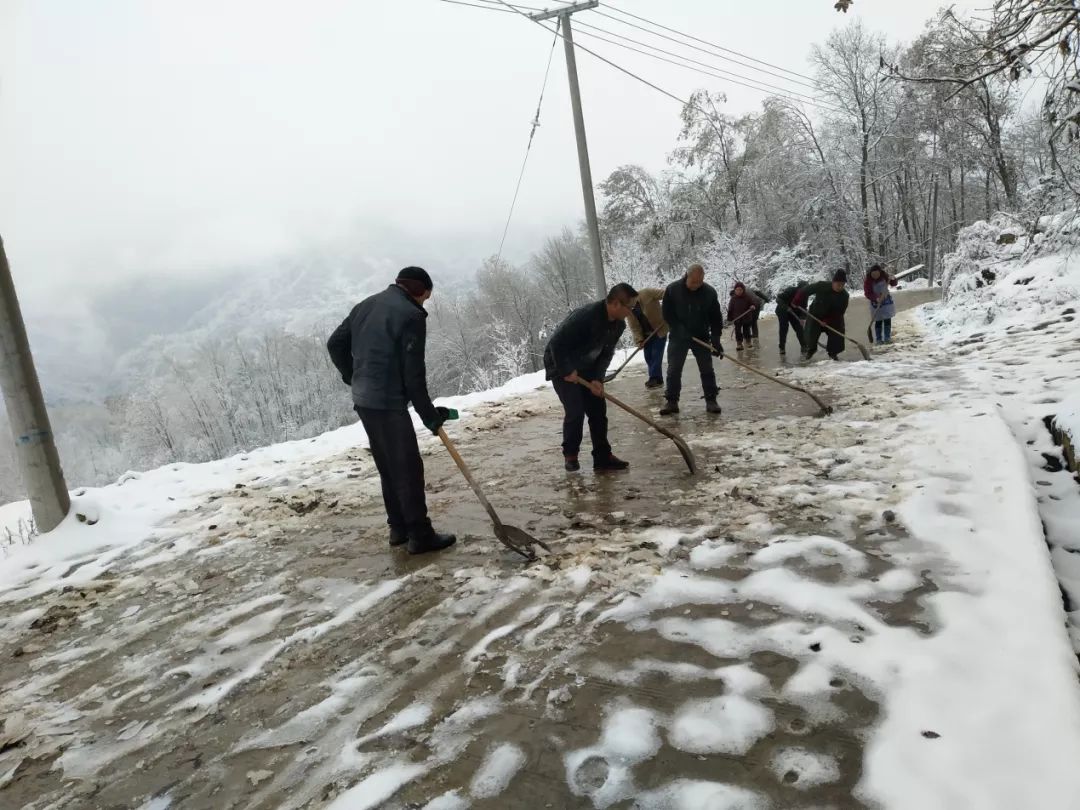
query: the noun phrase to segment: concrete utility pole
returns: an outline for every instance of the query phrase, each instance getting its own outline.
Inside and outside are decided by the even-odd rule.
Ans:
[[[598,223],[580,94],[570,17],[574,12],[596,8],[600,0],[588,0],[573,5],[528,15],[537,22],[558,16],[563,39],[575,128],[580,173],[587,225],[589,230],[597,291],[600,296],[606,296],[608,289],[604,271]]]
[[[33,360],[8,261],[0,237],[0,385],[10,423],[19,465],[38,531],[45,533],[57,527],[70,509],[70,501]]]
[[[936,250],[937,228],[938,204],[938,189],[939,183],[937,175],[935,174],[932,189],[931,216],[931,230],[928,263],[928,282],[930,287],[933,288],[935,278],[936,264]]]

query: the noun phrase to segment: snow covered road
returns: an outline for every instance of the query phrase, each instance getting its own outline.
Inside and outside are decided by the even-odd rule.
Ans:
[[[485,519],[439,446],[425,445],[435,519],[465,536],[456,550],[430,559],[410,559],[385,547],[373,464],[362,449],[270,465],[207,497],[188,492],[183,508],[154,539],[80,554],[77,561],[0,576],[0,806],[36,808],[546,808],[1055,808],[1080,807],[1080,689],[1026,464],[1002,416],[946,353],[920,342],[915,318],[904,314],[895,328],[902,339],[872,363],[821,364],[785,372],[838,406],[822,420],[810,400],[724,365],[721,419],[696,412],[690,378],[679,430],[692,444],[704,474],[692,480],[668,441],[619,413],[612,416],[615,449],[635,465],[626,476],[565,475],[558,463],[559,410],[549,389],[475,407],[452,431],[504,518],[546,538],[556,551],[541,564],[523,567],[491,540]],[[650,404],[634,364],[615,386],[633,404]],[[769,323],[761,362],[774,366]],[[106,520],[78,531],[112,530]]]

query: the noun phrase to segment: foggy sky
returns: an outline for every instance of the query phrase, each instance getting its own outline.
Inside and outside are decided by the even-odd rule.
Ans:
[[[553,37],[521,17],[427,0],[321,0],[312,4],[269,0],[0,0],[0,226],[21,294],[61,302],[70,293],[124,278],[220,272],[223,267],[256,263],[315,246],[324,252],[346,244],[405,265],[419,243],[427,256],[445,252],[477,262],[497,249]],[[670,0],[616,0],[615,6],[805,74],[810,45],[855,16],[894,39],[911,40],[939,5],[938,0],[856,0],[847,16],[833,11],[833,0]],[[579,51],[578,59],[595,183],[624,162],[662,169],[678,130],[679,105]],[[581,218],[582,207],[561,40],[555,54],[538,131],[507,245],[509,258],[524,259],[546,235]],[[579,35],[577,40],[684,98],[699,86],[728,93],[730,113],[755,109],[765,94],[669,65]],[[575,18],[638,38],[644,35],[589,12]],[[659,40],[649,41],[722,66],[720,61]]]

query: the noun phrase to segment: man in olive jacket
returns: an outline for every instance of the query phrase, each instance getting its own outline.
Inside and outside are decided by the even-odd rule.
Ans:
[[[846,270],[840,269],[834,273],[831,281],[822,281],[800,288],[792,301],[792,307],[797,311],[807,311],[808,302],[813,299],[808,308],[808,312],[812,317],[807,318],[802,356],[806,361],[812,358],[818,347],[818,340],[823,330],[821,322],[842,334],[845,330],[845,315],[849,300],[849,295],[845,288],[847,279]],[[828,330],[826,348],[828,356],[835,361],[846,346],[844,337]]]
[[[683,369],[688,351],[692,351],[699,369],[707,412],[719,414],[721,409],[717,402],[718,390],[712,362],[712,356],[723,357],[721,341],[723,329],[723,316],[716,290],[704,282],[704,269],[699,263],[690,266],[685,276],[669,285],[665,290],[662,307],[664,319],[669,326],[667,400],[660,415],[678,414]],[[691,339],[696,338],[713,346],[712,353]]]
[[[420,267],[407,267],[399,272],[395,284],[357,304],[328,340],[327,349],[344,382],[351,386],[354,408],[363,424],[380,478],[392,546],[406,544],[410,554],[442,550],[455,542],[455,535],[435,532],[427,515],[424,470],[412,421],[406,407],[411,404],[427,428],[435,435],[452,411],[433,405],[427,389],[425,355],[427,313],[422,304],[431,297],[433,285],[429,274]]]
[[[638,290],[638,300],[627,320],[637,346],[642,348],[648,371],[648,379],[645,384],[645,388],[657,388],[663,386],[663,357],[669,329],[663,317],[661,302],[663,295],[663,290],[656,288],[643,288]]]
[[[611,288],[606,299],[583,306],[572,312],[556,329],[545,348],[544,357],[546,379],[550,380],[564,408],[563,439],[564,468],[570,473],[580,470],[578,458],[585,420],[589,422],[594,471],[610,471],[627,469],[629,464],[613,455],[607,436],[607,420],[603,381],[617,344],[625,329],[624,319],[630,314],[638,293],[629,284],[621,283]]]

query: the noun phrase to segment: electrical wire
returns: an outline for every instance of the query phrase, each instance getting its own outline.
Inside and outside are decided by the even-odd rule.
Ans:
[[[491,11],[497,11],[505,13],[514,13],[514,9],[494,8],[490,6],[477,4],[468,2],[463,2],[463,0],[439,0],[442,2],[486,10]]]
[[[500,260],[508,233],[508,231],[519,194],[526,166],[536,131],[539,126],[540,112],[556,45],[559,38],[559,25],[557,22],[554,36],[549,54],[535,114],[531,127],[526,148],[509,211],[507,217],[497,253],[497,261]]]
[[[818,85],[795,78],[791,78],[775,72],[749,64],[683,41],[618,18],[595,9],[590,9],[593,13],[646,33],[705,54],[714,58],[735,64],[752,71],[756,71],[779,80],[798,86],[800,90],[804,88],[814,90],[818,89]],[[765,84],[768,80],[742,76],[747,79]],[[613,36],[624,36],[613,32],[609,31]],[[647,45],[659,49],[657,46]],[[578,23],[579,27],[584,23]],[[714,69],[722,69],[714,66]]]
[[[697,42],[707,45],[717,50],[732,54],[751,61],[803,79],[810,82],[812,86],[817,86],[816,80],[805,74],[790,70],[774,64],[716,44],[690,34],[685,33],[624,10],[608,3],[607,7],[618,13]]]
[[[578,42],[571,40],[574,47],[596,58],[626,75],[684,106],[691,106],[697,109],[711,119],[711,114],[699,106],[669,91],[612,60]],[[514,12],[545,30],[565,40],[568,38],[562,33],[546,25],[541,21],[533,19],[527,14],[505,0],[493,0],[505,8],[503,10]],[[796,105],[807,104],[822,106],[816,102],[806,102],[787,96],[782,96],[788,101]],[[761,88],[750,87],[759,91],[777,95]],[[674,63],[684,67],[689,67],[678,63]],[[596,36],[583,32],[588,36]],[[443,0],[449,2],[452,0]]]
[[[577,22],[574,28],[581,30],[583,34],[617,46],[713,77],[756,90],[782,96],[787,99],[837,111],[836,107],[800,91],[771,84],[753,77],[731,72],[713,65],[663,49],[653,45],[587,23]],[[703,70],[658,56],[589,32],[591,29],[666,55],[707,68]]]

